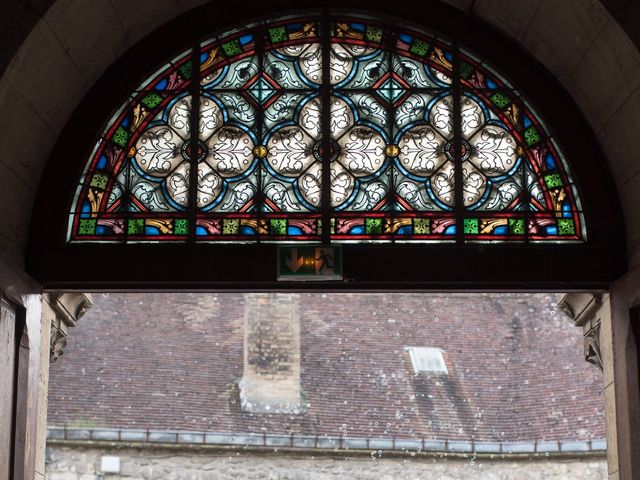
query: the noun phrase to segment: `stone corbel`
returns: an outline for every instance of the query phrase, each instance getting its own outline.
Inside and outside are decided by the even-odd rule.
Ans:
[[[59,357],[63,354],[63,350],[67,343],[67,334],[56,328],[52,327],[50,341],[50,363],[52,364],[56,362]]]
[[[591,329],[584,333],[584,348],[586,361],[596,366],[601,370],[603,369],[603,365],[601,353],[600,330],[600,321],[598,318],[598,322],[593,325]]]
[[[584,340],[584,350],[585,360],[602,370],[603,368],[601,352],[600,329],[603,305],[605,305],[606,295],[595,293],[568,293],[557,306],[561,311],[572,320],[575,326],[582,327]]]
[[[50,351],[50,362],[53,363],[63,354],[63,350],[67,343],[68,333],[69,328],[74,327],[76,323],[92,306],[92,299],[89,294],[77,293],[54,293],[44,295],[47,306],[45,310],[50,318],[51,324]]]

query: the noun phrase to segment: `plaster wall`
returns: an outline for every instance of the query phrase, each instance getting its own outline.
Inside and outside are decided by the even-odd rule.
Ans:
[[[171,452],[159,450],[107,450],[96,448],[81,448],[50,446],[48,450],[47,480],[95,480],[103,455],[118,456],[120,460],[120,474],[105,474],[105,479],[125,478],[132,480],[163,478],[198,480],[264,479],[277,480],[326,480],[341,479],[376,480],[436,478],[442,480],[530,480],[543,478],[550,480],[580,479],[585,480],[601,480],[607,478],[605,458],[599,457],[590,457],[579,460],[569,459],[508,460],[471,458],[451,459],[426,457],[402,458],[380,458],[376,455],[331,457],[307,455],[297,456],[284,453],[276,454],[255,454],[248,452],[223,452],[217,453]]]

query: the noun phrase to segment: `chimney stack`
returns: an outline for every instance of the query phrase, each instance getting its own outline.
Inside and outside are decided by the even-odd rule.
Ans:
[[[240,385],[240,397],[243,410],[258,413],[273,413],[296,414],[301,410],[300,361],[300,314],[298,294],[271,293],[245,294],[244,372]]]

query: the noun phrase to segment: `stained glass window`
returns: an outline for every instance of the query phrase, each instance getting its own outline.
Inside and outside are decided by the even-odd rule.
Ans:
[[[323,16],[270,21],[206,40],[177,56],[142,82],[106,124],[81,176],[70,214],[68,241],[78,242],[113,241],[296,242],[484,242],[488,241],[549,242],[585,241],[585,227],[577,191],[561,148],[527,98],[494,69],[468,50],[432,33],[394,28],[371,19]]]

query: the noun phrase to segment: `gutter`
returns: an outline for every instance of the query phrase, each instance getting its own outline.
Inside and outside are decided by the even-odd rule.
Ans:
[[[334,454],[364,454],[372,456],[407,455],[429,455],[467,458],[471,455],[491,458],[522,457],[565,457],[606,456],[606,439],[580,440],[543,440],[512,442],[483,442],[459,440],[444,440],[405,438],[364,438],[347,436],[307,435],[295,434],[285,435],[262,433],[238,433],[174,431],[143,429],[76,428],[49,426],[47,430],[47,445],[126,448],[158,448],[200,450],[235,450],[308,452]]]

